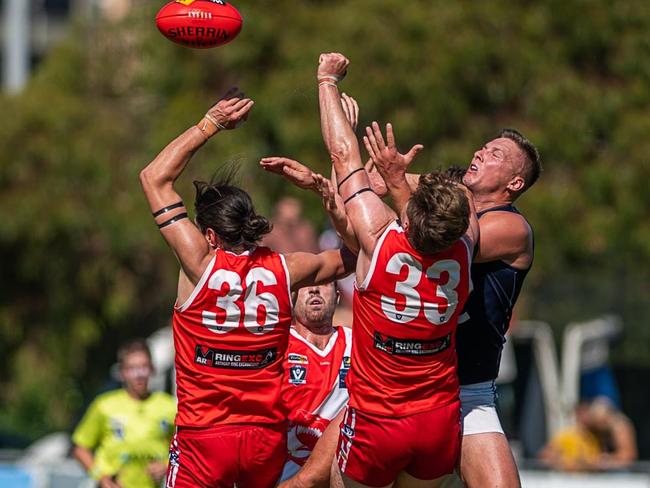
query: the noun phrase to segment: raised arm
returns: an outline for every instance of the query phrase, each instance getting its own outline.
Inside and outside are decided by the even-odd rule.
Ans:
[[[344,208],[343,201],[330,180],[314,172],[306,166],[297,161],[281,157],[268,157],[261,160],[260,164],[264,170],[281,175],[299,188],[313,191],[321,197],[324,207],[335,230],[346,246],[356,254],[360,248]]]
[[[332,158],[338,183],[338,190],[343,200],[347,214],[360,246],[359,261],[357,271],[357,278],[363,277],[367,271],[371,257],[378,239],[390,222],[396,218],[396,214],[371,190],[369,180],[361,160],[358,143],[351,126],[347,120],[341,103],[337,84],[346,72],[348,61],[343,55],[337,53],[321,54],[318,71],[320,115],[323,138]]]
[[[245,120],[254,102],[233,88],[206,113],[198,124],[188,129],[166,146],[157,157],[140,172],[140,181],[153,215],[162,235],[178,258],[184,273],[193,285],[197,284],[210,258],[210,249],[207,241],[197,226],[188,219],[186,208],[180,196],[174,188],[174,184],[185,168],[194,154],[207,140],[223,130],[234,129],[240,121]]]

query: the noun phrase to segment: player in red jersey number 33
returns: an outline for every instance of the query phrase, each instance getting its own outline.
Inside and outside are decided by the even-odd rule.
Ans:
[[[338,461],[347,487],[390,487],[435,487],[454,470],[460,447],[460,408],[454,339],[458,318],[469,293],[471,250],[479,234],[470,194],[438,172],[424,175],[412,196],[403,177],[405,208],[399,217],[371,190],[368,176],[362,165],[358,143],[342,109],[337,83],[346,73],[348,62],[344,56],[334,53],[321,55],[318,71],[322,131],[331,155],[346,213],[359,243],[354,300],[352,362],[347,381],[350,399],[339,437]],[[383,142],[372,139],[373,143],[385,146]]]

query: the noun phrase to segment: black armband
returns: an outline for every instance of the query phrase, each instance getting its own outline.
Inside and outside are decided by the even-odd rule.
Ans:
[[[168,206],[162,208],[157,211],[152,213],[153,217],[155,218],[174,209],[179,208],[184,206],[183,200],[175,203]]]
[[[366,169],[363,167],[355,169],[351,172],[340,181],[337,186],[338,186],[339,189],[351,176],[360,171],[362,171]]]
[[[161,229],[174,223],[183,219],[188,218],[188,214],[185,212],[183,212],[158,225],[158,228]]]
[[[374,191],[369,187],[366,187],[359,190],[347,198],[343,203],[346,204],[353,199],[362,193],[370,191],[370,192]]]

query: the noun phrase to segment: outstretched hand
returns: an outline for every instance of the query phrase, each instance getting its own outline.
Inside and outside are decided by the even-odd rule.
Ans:
[[[231,87],[221,99],[209,109],[204,117],[215,126],[219,130],[229,130],[234,129],[246,120],[250,111],[254,104],[254,101],[245,97],[243,92],[240,92],[237,87]]]
[[[398,151],[395,143],[395,139],[391,123],[386,124],[386,142],[385,142],[380,128],[377,122],[372,122],[372,128],[366,127],[366,136],[363,137],[364,144],[372,160],[384,179],[388,184],[403,181],[407,169],[417,155],[424,147],[420,144],[414,145],[406,154],[402,154]]]
[[[320,174],[314,174],[315,190],[321,197],[324,206],[333,219],[338,220],[347,220],[347,217],[343,209],[341,197],[338,194],[331,181]],[[338,202],[342,205],[337,205],[337,197],[340,201]]]
[[[315,179],[315,175],[311,169],[297,161],[283,157],[267,157],[260,160],[260,166],[266,171],[281,175],[289,181],[300,188],[304,189],[313,190],[319,192],[316,185]]]
[[[384,198],[387,195],[388,191],[385,180],[378,171],[371,157],[364,166],[369,179],[370,187],[374,193],[378,195],[380,198]]]

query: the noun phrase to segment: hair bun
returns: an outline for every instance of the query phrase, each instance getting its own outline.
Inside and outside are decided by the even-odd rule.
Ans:
[[[270,232],[272,228],[271,222],[266,218],[260,215],[252,214],[242,227],[242,241],[249,243],[254,243],[260,240],[262,236]]]

